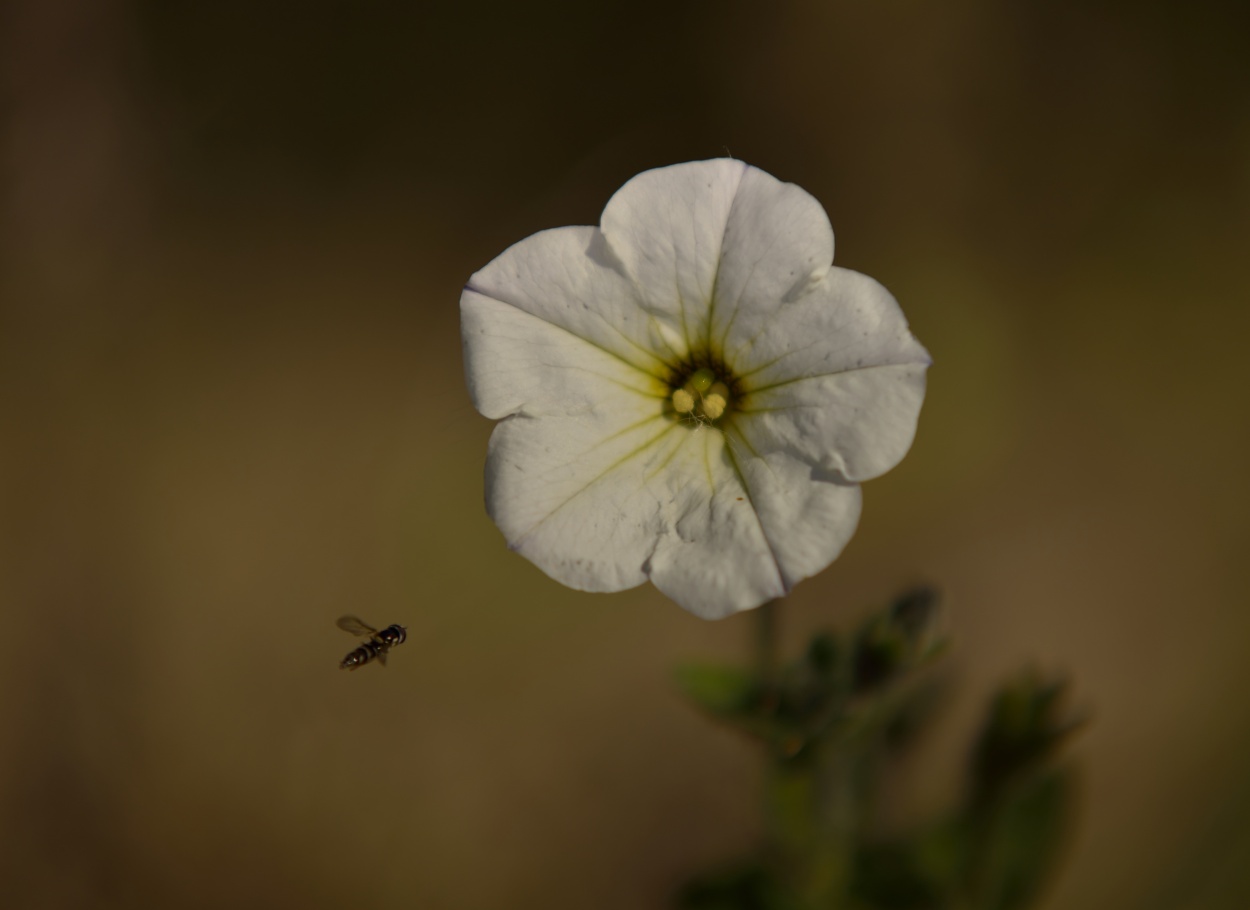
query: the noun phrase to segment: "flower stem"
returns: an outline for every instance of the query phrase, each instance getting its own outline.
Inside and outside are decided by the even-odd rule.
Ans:
[[[765,828],[765,853],[781,880],[791,885],[801,875],[802,857],[810,837],[811,780],[809,775],[795,774],[784,756],[784,745],[780,733],[775,733],[765,746],[763,791]],[[761,709],[768,715],[775,715],[780,706],[780,686],[778,643],[778,601],[769,601],[755,611],[755,649],[756,671],[760,692]]]
[[[775,691],[778,662],[777,647],[777,601],[768,601],[755,611],[756,625],[756,649],[757,669],[760,681],[766,690]]]
[[[843,733],[810,741],[798,740],[794,731],[779,723],[773,738],[766,744],[764,785],[766,856],[779,882],[798,908],[826,910],[846,906],[860,805],[857,789],[858,756],[853,739]],[[756,663],[765,711],[783,712],[784,686],[778,654],[778,624],[779,602],[773,601],[757,610],[756,641]],[[843,679],[838,688],[845,691],[850,682]]]

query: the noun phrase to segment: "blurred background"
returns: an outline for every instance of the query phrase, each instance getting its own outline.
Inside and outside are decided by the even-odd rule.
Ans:
[[[1084,800],[1049,909],[1250,907],[1250,612],[1247,608],[1250,410],[1242,360],[1250,323],[1250,13],[1238,3],[741,0],[482,3],[12,0],[0,8],[0,366],[0,880],[6,907],[662,907],[685,877],[749,848],[758,836],[758,762],[749,745],[700,717],[676,695],[670,670],[680,660],[749,654],[751,617],[705,624],[646,588],[611,596],[568,592],[510,552],[483,511],[481,473],[490,424],[473,412],[463,385],[456,304],[465,278],[514,241],[544,227],[591,223],[624,180],[647,167],[730,153],[811,191],[831,213],[841,265],[872,274],[893,290],[936,362],[915,448],[899,469],[867,486],[861,529],[840,561],[793,592],[782,618],[789,648],[820,626],[846,627],[908,583],[927,579],[945,592],[954,696],[889,806],[897,820],[941,811],[956,791],[965,742],[987,689],[1026,664],[1068,675],[1091,723],[1071,748]],[[409,628],[388,669],[336,670],[354,641],[333,626],[340,613]]]

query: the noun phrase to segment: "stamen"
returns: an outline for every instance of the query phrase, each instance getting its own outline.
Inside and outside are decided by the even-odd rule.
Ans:
[[[682,414],[688,414],[693,411],[695,404],[695,398],[693,394],[685,388],[675,389],[672,395],[672,403],[675,411]]]
[[[690,365],[691,372],[673,380],[669,401],[672,409],[671,414],[682,422],[694,427],[711,426],[729,418],[733,409],[733,385],[722,366],[715,364],[695,368]]]
[[[718,419],[725,411],[728,404],[729,389],[723,382],[715,382],[703,397],[702,409],[706,417],[712,420]]]

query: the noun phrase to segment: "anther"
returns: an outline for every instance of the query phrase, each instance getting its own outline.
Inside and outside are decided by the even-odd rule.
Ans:
[[[672,403],[675,411],[682,414],[688,414],[693,411],[695,404],[695,398],[693,394],[685,388],[675,389],[672,395]]]
[[[728,404],[729,389],[723,382],[715,382],[704,396],[702,402],[702,409],[707,418],[715,420],[722,416]]]

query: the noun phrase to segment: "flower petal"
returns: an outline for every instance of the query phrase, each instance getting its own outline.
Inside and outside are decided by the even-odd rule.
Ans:
[[[839,555],[856,530],[863,496],[858,485],[818,469],[784,451],[775,451],[764,454],[757,452],[736,426],[727,434],[736,465],[749,491],[753,506],[776,559],[787,591],[800,581],[823,570]]]
[[[573,415],[599,411],[622,426],[644,413],[659,415],[668,390],[665,383],[606,350],[555,325],[514,306],[466,289],[461,298],[462,335],[467,382],[475,407],[492,420],[519,413],[535,416],[546,414]]]
[[[783,595],[787,589],[776,551],[765,533],[751,497],[735,465],[723,433],[709,428],[679,428],[686,440],[653,485],[661,485],[667,500],[664,531],[646,568],[656,587],[684,608],[705,619],[722,618]]]
[[[761,325],[826,274],[832,263],[835,237],[824,209],[814,197],[794,184],[784,183],[757,168],[749,167],[740,181],[725,229],[715,295],[706,336],[713,350],[724,355],[727,340],[741,319],[752,325]]]
[[[678,326],[688,344],[704,339],[728,222],[740,182],[751,167],[730,158],[680,164],[648,171],[631,178],[609,201],[601,217],[601,229],[611,250],[634,281],[647,310]]]
[[[821,280],[809,287],[803,295],[768,310],[755,309],[741,310],[725,341],[724,357],[748,391],[796,379],[884,365],[917,364],[927,366],[932,362],[927,352],[910,333],[906,319],[892,295],[872,278],[844,268],[831,267]]]
[[[486,468],[486,502],[488,511],[512,547],[558,581],[584,591],[617,591],[645,582],[644,566],[663,528],[663,504],[648,487],[648,478],[667,460],[685,432],[657,411],[620,427],[615,415],[596,410],[578,415],[531,418],[519,415],[501,422],[492,433]]]
[[[797,582],[822,570],[838,555],[853,534],[860,511],[860,488],[815,471],[782,452],[759,458],[739,439],[711,430],[694,432],[682,451],[684,482],[674,489],[675,520],[668,534],[660,541],[648,567],[653,583],[664,593],[701,618],[716,619],[750,608],[787,593]]]
[[[765,456],[780,450],[807,464],[856,482],[879,476],[898,464],[911,446],[925,390],[925,364],[899,364],[874,367],[799,379],[751,393],[743,410],[735,415],[734,425],[748,443]]]
[[[732,329],[726,351],[745,393],[735,420],[747,441],[762,454],[784,450],[800,460],[857,482],[881,475],[898,463],[910,448],[925,390],[925,373],[931,358],[909,331],[904,316],[891,295],[878,282],[857,273],[835,267],[802,297],[787,303],[768,320],[745,310]]]
[[[470,278],[461,301],[474,294],[500,301],[555,326],[611,354],[643,373],[663,378],[668,370],[663,361],[671,345],[680,341],[675,325],[664,326],[640,305],[635,288],[608,253],[604,239],[596,228],[580,226],[547,230],[531,236],[513,245]],[[464,334],[466,348],[472,349],[472,337]]]
[[[659,589],[686,609],[704,618],[720,618],[782,595],[796,582],[828,564],[851,536],[858,513],[858,488],[812,479],[811,469],[776,454],[771,465],[754,459],[740,472],[720,431],[672,424],[666,417],[647,420],[611,435],[583,417],[517,417],[502,422],[493,433],[487,467],[487,509],[513,547],[558,581],[585,591],[615,591],[635,586],[650,578]],[[754,477],[752,492],[744,485],[745,477]]]

